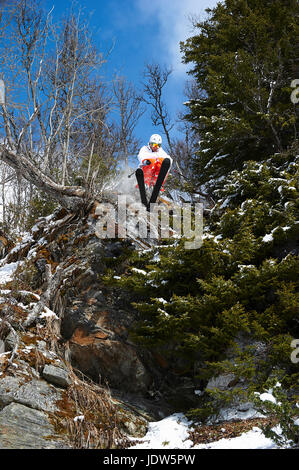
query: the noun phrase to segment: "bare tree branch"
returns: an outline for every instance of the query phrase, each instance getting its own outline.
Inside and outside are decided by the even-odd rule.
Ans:
[[[145,113],[145,107],[141,106],[142,102],[142,98],[137,93],[131,83],[126,83],[124,77],[116,77],[113,83],[113,91],[120,117],[119,133],[120,149],[120,153],[123,153],[126,169],[128,166],[128,155],[137,151],[138,143],[134,136],[134,130],[140,118]]]
[[[24,179],[56,200],[66,208],[76,210],[86,206],[94,197],[92,191],[75,182],[75,178],[83,167],[83,163],[88,159],[87,180],[92,180],[94,185],[102,167],[98,160],[104,161],[105,156],[98,154],[110,146],[109,138],[106,145],[99,144],[110,131],[106,122],[111,100],[104,92],[104,88],[98,83],[96,74],[104,60],[94,47],[91,34],[80,12],[67,16],[61,25],[53,23],[52,9],[45,13],[40,9],[37,0],[20,0],[11,20],[9,37],[1,59],[6,95],[0,106],[0,115],[5,133],[5,139],[0,145],[0,159],[16,171],[18,180]],[[8,30],[1,30],[1,8],[0,10],[0,35],[6,35]],[[109,149],[108,157],[113,157]],[[110,149],[116,149],[114,143]],[[98,169],[95,173],[95,164]]]
[[[21,174],[26,180],[34,185],[41,190],[46,192],[52,197],[56,199],[65,207],[72,210],[78,209],[78,204],[81,208],[86,201],[84,201],[85,191],[82,187],[60,185],[51,180],[51,179],[34,165],[30,160],[20,153],[17,154],[12,151],[7,149],[5,145],[1,144],[0,147],[0,159]]]
[[[162,68],[159,64],[148,64],[145,69],[144,76],[147,81],[143,83],[144,95],[142,100],[152,108],[152,112],[151,116],[154,126],[162,126],[168,142],[170,153],[173,154],[173,148],[170,136],[170,132],[174,124],[171,124],[171,120],[165,104],[162,99],[163,88],[166,86],[169,77],[172,72],[172,69],[166,67]]]

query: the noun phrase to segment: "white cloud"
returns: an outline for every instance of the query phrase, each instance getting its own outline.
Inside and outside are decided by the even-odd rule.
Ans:
[[[180,42],[185,40],[192,35],[192,24],[190,20],[191,15],[201,19],[206,15],[205,9],[215,7],[218,2],[217,0],[135,0],[136,6],[145,20],[150,18],[153,23],[157,22],[157,30],[156,32],[159,37],[159,43],[161,46],[157,60],[159,62],[165,62],[173,67],[175,76],[184,74],[186,70],[186,66],[181,63]]]

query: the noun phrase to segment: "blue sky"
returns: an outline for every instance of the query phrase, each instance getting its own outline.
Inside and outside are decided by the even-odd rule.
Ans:
[[[179,48],[179,43],[192,35],[192,26],[190,20],[190,14],[202,20],[205,15],[205,8],[216,6],[217,0],[111,0],[107,1],[91,0],[80,0],[79,5],[90,24],[95,42],[101,50],[106,51],[113,49],[103,70],[106,81],[110,80],[114,72],[119,73],[135,84],[137,88],[141,86],[142,74],[146,63],[158,63],[162,66],[166,65],[174,69],[167,85],[165,100],[172,118],[176,118],[177,111],[183,111],[184,93],[184,86],[188,77],[186,73],[187,67],[181,63],[181,56]],[[153,128],[150,118],[150,112],[147,112],[141,119],[136,131],[137,136],[142,142],[147,143],[149,136],[154,132],[159,132],[163,135],[162,130]],[[54,18],[59,16],[69,9],[73,2],[69,0],[46,0],[47,9],[54,6]],[[174,129],[173,134],[178,135]]]

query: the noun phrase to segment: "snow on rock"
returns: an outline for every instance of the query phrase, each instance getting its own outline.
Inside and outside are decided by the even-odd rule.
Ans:
[[[22,238],[20,242],[16,244],[16,246],[15,247],[11,249],[9,254],[11,255],[15,253],[17,253],[31,243],[34,243],[34,240],[31,234],[30,234],[26,232],[22,234],[21,238]]]
[[[13,275],[20,263],[18,262],[12,262],[14,263],[5,264],[4,266],[0,267],[0,284],[4,284],[12,280],[12,277]]]
[[[218,417],[217,422],[226,421],[243,420],[257,418],[261,418],[265,417],[263,414],[258,412],[252,405],[248,403],[248,404],[244,403],[246,404],[240,404],[237,409],[232,407],[230,408],[225,408],[220,411]],[[211,420],[211,425],[214,421],[215,420]]]
[[[54,313],[56,312],[54,312],[48,308],[49,307],[44,306],[44,311],[40,313],[39,317],[42,318],[52,317],[56,319],[58,319],[58,316]]]
[[[181,191],[173,189],[174,190],[170,190],[169,193],[173,201],[177,203],[186,202],[192,202],[192,196],[186,192]]]

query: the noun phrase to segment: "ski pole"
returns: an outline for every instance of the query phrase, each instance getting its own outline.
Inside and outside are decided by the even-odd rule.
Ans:
[[[128,174],[128,178],[131,178],[129,177],[133,176],[133,173],[134,175],[136,170],[134,170],[129,176]],[[144,165],[143,164],[143,166],[144,166]]]

